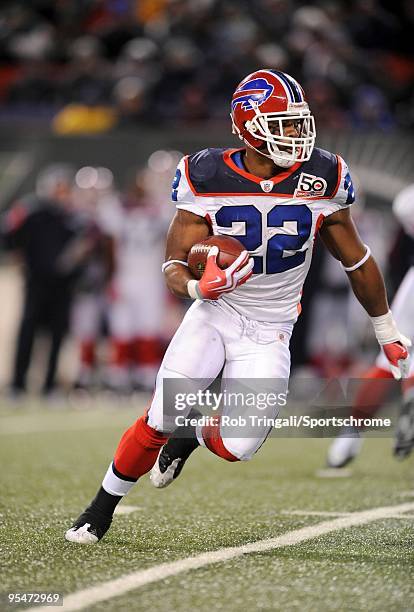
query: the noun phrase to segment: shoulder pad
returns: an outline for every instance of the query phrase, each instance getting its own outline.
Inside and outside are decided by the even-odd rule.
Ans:
[[[217,171],[218,163],[222,156],[224,149],[213,148],[209,148],[198,152],[188,157],[188,168],[191,181],[195,183],[201,183],[214,177]]]
[[[328,166],[331,165],[337,165],[337,159],[336,155],[326,150],[316,147],[315,146],[313,153],[314,156],[315,154],[315,160],[318,160],[320,163],[325,164]]]
[[[341,168],[338,161],[338,156],[326,150],[318,148],[315,148],[310,159],[307,163],[307,171],[314,175],[322,177],[326,180],[327,184],[326,196],[334,196],[338,190]]]

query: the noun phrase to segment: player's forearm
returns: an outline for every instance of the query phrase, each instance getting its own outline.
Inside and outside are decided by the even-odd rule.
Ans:
[[[381,273],[373,257],[370,257],[366,263],[356,270],[348,273],[349,279],[355,296],[370,316],[375,317],[383,315],[387,313],[389,309],[384,281]]]
[[[352,272],[348,272],[353,290],[357,298],[370,316],[376,338],[389,362],[389,366],[394,377],[399,380],[408,376],[409,364],[407,347],[411,345],[410,340],[401,334],[390,310],[388,305],[385,287],[381,273],[374,259],[370,257],[364,264]]]
[[[189,299],[190,297],[187,289],[188,281],[194,279],[194,278],[190,271],[184,265],[175,263],[168,266],[164,272],[166,283],[170,291],[177,297]]]

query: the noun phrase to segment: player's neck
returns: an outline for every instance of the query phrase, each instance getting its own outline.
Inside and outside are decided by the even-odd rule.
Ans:
[[[284,169],[275,165],[272,160],[258,153],[252,149],[246,148],[243,158],[243,162],[248,172],[260,178],[268,179],[283,171]]]

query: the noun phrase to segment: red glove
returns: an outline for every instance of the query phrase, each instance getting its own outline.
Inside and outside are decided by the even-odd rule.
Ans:
[[[395,379],[407,378],[409,373],[409,354],[407,349],[412,345],[411,340],[403,335],[398,329],[395,321],[390,310],[386,314],[370,318],[373,324],[376,337],[383,350],[386,357],[390,365],[390,369]]]
[[[390,364],[390,368],[393,375],[397,380],[408,377],[409,369],[409,354],[406,346],[410,346],[411,342],[405,338],[404,339],[407,343],[405,347],[401,342],[393,342],[382,346],[384,353]]]
[[[227,269],[223,270],[217,265],[217,258],[219,251],[218,247],[212,246],[208,254],[206,266],[202,277],[200,281],[190,280],[187,285],[188,294],[194,299],[215,300],[220,298],[222,294],[230,292],[247,281],[252,274],[254,263],[253,259],[249,257],[249,253],[245,250],[238,257]]]

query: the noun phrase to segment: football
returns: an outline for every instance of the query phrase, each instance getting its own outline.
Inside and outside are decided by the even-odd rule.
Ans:
[[[211,247],[216,245],[219,249],[219,253],[217,259],[217,263],[221,269],[225,269],[233,263],[244,249],[244,247],[240,241],[233,237],[221,235],[215,235],[193,245],[188,256],[188,264],[191,272],[195,278],[200,279],[204,272],[208,254]]]

